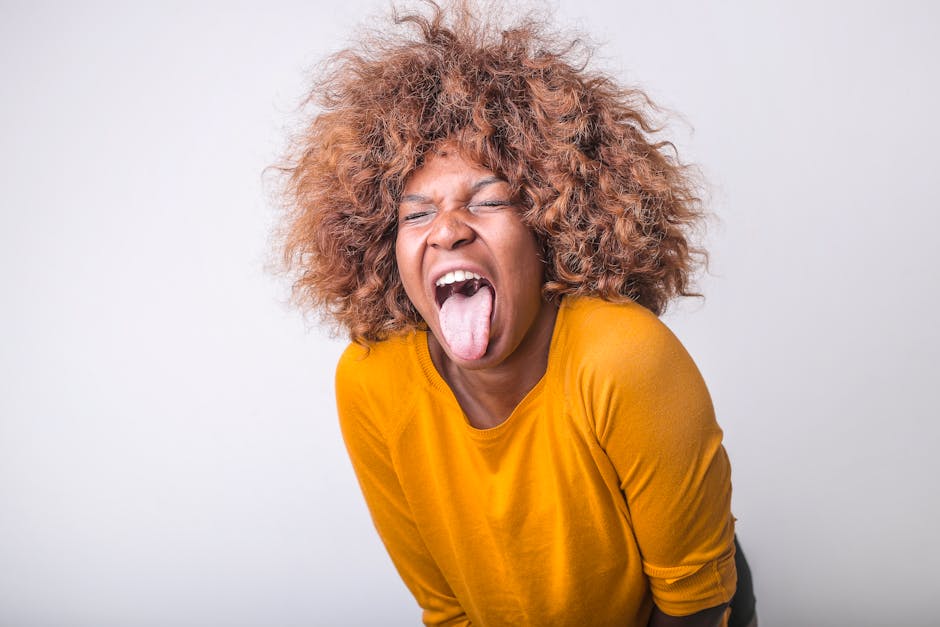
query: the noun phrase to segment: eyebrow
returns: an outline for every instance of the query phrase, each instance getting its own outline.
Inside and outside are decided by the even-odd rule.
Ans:
[[[470,191],[471,195],[475,194],[485,187],[497,183],[507,182],[496,176],[488,176],[478,180],[471,186]],[[431,203],[431,198],[422,194],[413,193],[402,196],[399,202],[400,204],[407,203]]]

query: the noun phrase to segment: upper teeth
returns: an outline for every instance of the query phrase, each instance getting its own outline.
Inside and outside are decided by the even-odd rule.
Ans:
[[[480,275],[469,271],[459,270],[449,272],[441,277],[436,282],[436,286],[441,286],[460,281],[475,279],[483,279]]]

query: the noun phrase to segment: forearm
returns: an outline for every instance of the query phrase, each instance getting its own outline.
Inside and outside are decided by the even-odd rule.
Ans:
[[[722,621],[727,605],[727,604],[707,609],[688,616],[676,617],[665,614],[654,605],[653,611],[649,623],[649,627],[718,627],[722,625]]]

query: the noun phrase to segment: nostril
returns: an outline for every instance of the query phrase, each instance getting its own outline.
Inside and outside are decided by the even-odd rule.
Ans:
[[[430,240],[430,244],[434,247],[450,249],[456,249],[471,242],[472,238],[461,237],[461,238],[446,237],[438,235]]]

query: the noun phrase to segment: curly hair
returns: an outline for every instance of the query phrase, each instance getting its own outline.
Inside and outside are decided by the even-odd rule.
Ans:
[[[591,295],[613,301],[631,299],[660,315],[670,298],[690,294],[690,279],[705,254],[688,240],[704,216],[694,172],[679,162],[671,142],[653,140],[655,107],[641,90],[626,87],[574,58],[588,49],[577,39],[561,45],[542,20],[529,15],[507,29],[481,19],[466,0],[443,7],[427,0],[428,10],[394,14],[392,32],[372,31],[358,46],[341,51],[326,62],[308,100],[317,110],[303,132],[297,136],[283,166],[283,264],[293,281],[293,300],[302,307],[319,311],[346,330],[354,341],[368,343],[423,323],[402,287],[395,260],[397,202],[405,182],[435,146],[457,139],[464,155],[506,179],[523,209],[523,219],[536,235],[546,267],[543,293],[548,300],[567,295]]]

